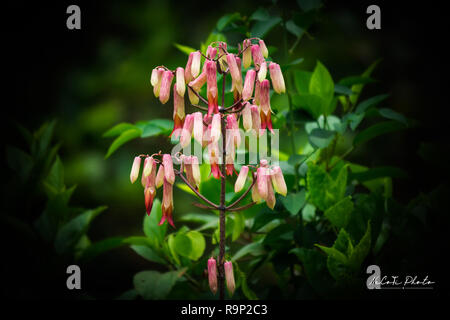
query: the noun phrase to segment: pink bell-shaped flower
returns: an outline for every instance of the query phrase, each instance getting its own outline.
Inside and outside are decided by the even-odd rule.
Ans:
[[[284,78],[282,73],[279,64],[271,62],[269,65],[269,70],[272,83],[275,92],[279,94],[286,92]]]
[[[212,257],[210,259],[209,258],[207,263],[208,271],[208,280],[210,289],[213,294],[216,294],[218,288],[217,273],[217,269],[216,260]]]
[[[242,96],[243,101],[247,101],[252,97],[255,81],[256,73],[253,69],[249,69],[251,70],[248,70],[246,75],[243,89]]]
[[[132,167],[130,174],[130,179],[131,183],[134,183],[137,179],[139,175],[141,160],[141,159],[138,155],[136,158],[135,156]]]
[[[164,104],[168,101],[170,97],[170,94],[171,84],[174,76],[171,70],[165,70],[162,76],[161,85],[159,96],[159,98],[161,103]]]

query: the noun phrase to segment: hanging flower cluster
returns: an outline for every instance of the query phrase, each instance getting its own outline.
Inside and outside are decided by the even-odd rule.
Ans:
[[[244,130],[253,132],[257,136],[261,136],[267,128],[273,134],[270,99],[270,87],[278,94],[285,93],[285,83],[280,67],[277,63],[267,60],[269,53],[263,40],[255,38],[243,40],[237,54],[229,53],[225,42],[216,42],[209,45],[204,56],[200,51],[190,53],[186,66],[170,70],[162,65],[153,69],[150,80],[154,94],[165,105],[173,94],[173,117],[174,125],[171,136],[178,139],[182,148],[189,146],[193,137],[203,148],[207,148],[211,174],[215,179],[225,179],[224,175],[232,176],[236,171],[234,165],[236,151],[241,143],[239,124],[241,117]],[[176,175],[180,175],[186,184],[204,200],[198,193],[198,187],[201,181],[198,157],[181,154],[178,159],[181,163],[180,170],[174,170],[171,155],[161,153],[152,156],[142,155],[135,158],[130,177],[133,183],[139,175],[141,158],[145,158],[142,179],[147,214],[150,214],[157,188],[163,186],[162,217],[160,224],[168,221],[173,227],[173,185]],[[235,185],[235,191],[239,192],[244,187],[250,168],[257,171],[251,173],[254,180],[251,186],[253,203],[265,201],[272,210],[275,204],[275,192],[286,195],[286,186],[280,166],[269,167],[267,160],[262,160],[258,166],[242,166]],[[218,74],[223,74],[223,82],[229,73],[232,81],[231,87],[234,102],[229,108],[219,104]],[[186,91],[191,105],[201,110],[189,114],[185,113],[185,99]],[[199,93],[206,84],[206,99]],[[223,105],[225,84],[223,84],[221,99]],[[225,138],[224,145],[219,146],[220,137]],[[220,207],[209,202],[215,209]],[[225,162],[225,170],[220,166]],[[242,69],[246,70],[244,79]],[[197,105],[204,102],[205,107]],[[202,66],[202,56],[205,60]]]
[[[213,294],[216,294],[218,288],[217,273],[217,267],[215,258],[211,257],[207,262],[208,272],[208,280],[210,289]],[[235,287],[235,282],[232,261],[224,261],[224,267],[226,286],[230,296],[234,295]]]

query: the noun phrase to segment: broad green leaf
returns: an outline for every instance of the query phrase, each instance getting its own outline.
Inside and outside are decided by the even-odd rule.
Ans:
[[[107,158],[122,145],[129,141],[139,137],[142,133],[141,130],[137,129],[138,128],[134,128],[125,131],[121,133],[119,137],[115,139],[109,148],[105,157],[105,159]]]
[[[106,206],[102,206],[95,209],[85,211],[85,212],[77,216],[64,225],[59,230],[56,235],[55,242],[55,248],[57,252],[61,254],[69,251],[79,240],[87,231],[92,220],[99,214],[107,208]]]
[[[130,248],[134,250],[137,254],[149,261],[158,263],[162,264],[166,264],[167,262],[163,259],[151,248],[147,246],[143,245],[131,245]]]
[[[260,240],[259,242],[254,242],[246,245],[242,247],[233,255],[232,260],[235,261],[240,259],[248,254],[250,254],[254,256],[258,256],[263,254],[265,253],[264,248]]]
[[[237,13],[227,14],[221,17],[218,21],[216,25],[218,31],[222,31],[227,25],[236,20],[242,19],[241,18],[240,13],[236,12]]]
[[[252,20],[262,21],[266,21],[266,20],[270,19],[270,15],[268,11],[266,9],[262,8],[258,8],[250,17],[249,19]]]
[[[296,88],[299,94],[305,94],[309,93],[309,85],[312,74],[312,72],[300,70],[295,70],[294,73],[294,80]]]
[[[196,196],[195,192],[185,184],[180,182],[175,184],[177,188],[178,187],[181,190],[185,192],[194,196]]]
[[[365,85],[364,83],[361,83],[357,84],[353,84],[351,88],[354,93],[350,97],[350,102],[354,105],[355,105]],[[373,71],[378,64],[381,60],[379,59],[374,62],[363,72],[361,76],[364,77],[370,77]]]
[[[352,93],[351,89],[346,86],[339,84],[335,84],[334,88],[334,92],[338,94],[347,95],[351,95],[353,92]]]
[[[287,224],[281,224],[270,231],[269,231],[262,243],[271,247],[276,250],[280,250],[284,247],[286,248],[291,246],[291,243],[293,239],[294,231],[292,226]]]
[[[345,255],[345,254],[336,249],[332,247],[327,247],[319,245],[315,245],[325,252],[328,256],[330,258],[334,259],[343,264],[348,264],[348,259]]]
[[[399,121],[407,126],[408,124],[408,122],[405,116],[391,109],[386,108],[382,108],[378,110],[380,115],[388,119],[393,120]]]
[[[168,248],[171,256],[177,265],[180,265],[181,263],[177,253],[176,254],[175,247],[175,233],[171,233],[168,238],[167,245],[168,243]]]
[[[197,51],[197,50],[188,46],[183,45],[176,43],[174,43],[174,46],[182,52],[188,55],[192,52]]]
[[[187,214],[183,215],[180,219],[180,221],[189,222],[193,222],[205,224],[207,223],[214,222],[216,226],[218,220],[218,216],[210,214],[190,213]]]
[[[312,74],[309,84],[309,93],[318,96],[322,98],[324,102],[323,111],[326,112],[328,106],[331,102],[333,98],[334,92],[334,83],[332,78],[330,74],[324,65],[318,60],[316,66]]]
[[[305,109],[309,113],[315,118],[317,119],[320,115],[324,114],[326,109],[329,104],[325,99],[317,95],[313,94],[305,93],[307,94],[303,94],[293,95],[292,99],[292,103],[296,106]]]
[[[353,253],[350,255],[349,260],[349,266],[354,270],[352,271],[357,272],[360,268],[363,262],[370,250],[371,244],[371,229],[370,220],[368,223],[366,232],[360,241],[354,248]]]
[[[136,126],[132,124],[128,123],[122,123],[115,125],[115,126],[107,131],[103,134],[103,137],[112,137],[117,136],[128,130],[136,128]]]
[[[202,256],[205,249],[205,241],[204,237],[200,232],[196,231],[190,231],[186,233],[187,237],[190,239],[191,245],[191,251],[190,253],[187,257],[192,260],[196,261],[197,260]]]
[[[343,122],[349,124],[350,127],[352,131],[356,131],[355,130],[364,118],[365,117],[365,113],[364,112],[362,113],[350,113],[346,114],[343,118]]]
[[[51,196],[53,196],[65,190],[64,179],[64,170],[63,165],[59,157],[57,155],[56,159],[53,164],[48,175],[44,181],[44,186],[46,187],[47,193]]]
[[[327,218],[335,227],[340,228],[344,228],[347,224],[350,218],[350,216],[353,210],[353,203],[349,197],[345,197],[345,198],[341,200],[332,206],[327,209],[324,214]]]
[[[281,200],[286,209],[292,214],[295,215],[301,210],[305,203],[305,193],[306,195],[305,189],[303,189],[299,192],[295,193],[289,193],[286,197],[282,197]]]
[[[234,220],[232,236],[232,241],[234,241],[239,238],[239,237],[244,230],[245,228],[245,218],[243,214],[244,213],[235,213],[234,216]]]
[[[153,300],[164,299],[170,292],[177,281],[182,275],[184,272],[184,270],[180,271],[172,271],[164,273],[159,273],[161,272],[150,270],[152,271],[143,271],[138,273],[134,275],[133,281],[135,289],[143,299],[148,300]]]
[[[251,35],[254,37],[264,38],[269,31],[271,30],[282,21],[281,17],[277,16],[271,16],[266,20],[262,21],[258,21],[252,26],[251,31]]]
[[[311,145],[315,148],[317,148],[322,149],[327,147],[333,140],[335,136],[335,132],[318,128],[314,128],[308,136],[308,139]]]
[[[316,214],[316,207],[312,204],[308,203],[303,207],[302,212],[302,217],[304,221],[309,222],[313,220],[315,218]]]
[[[167,228],[167,222],[160,226],[158,225],[161,219],[162,215],[161,207],[161,203],[159,199],[155,198],[154,200],[152,209],[150,215],[145,214],[143,222],[143,230],[145,235],[149,238],[154,247],[160,246],[164,242],[164,238],[166,234]]]
[[[381,135],[405,129],[404,125],[396,121],[388,121],[384,122],[380,122],[362,131],[356,135],[353,141],[353,146],[357,146],[367,142],[368,141]]]
[[[304,29],[295,24],[296,23],[292,20],[288,20],[290,21],[287,21],[285,26],[288,31],[298,38],[299,38],[303,35],[304,31]]]
[[[389,94],[381,94],[376,96],[375,96],[363,101],[364,102],[359,103],[355,110],[355,113],[362,113],[366,111],[366,110],[370,108],[375,107],[380,103],[389,97]]]

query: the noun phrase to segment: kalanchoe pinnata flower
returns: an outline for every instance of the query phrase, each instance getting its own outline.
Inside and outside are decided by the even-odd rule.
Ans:
[[[274,188],[276,192],[283,195],[284,196],[286,196],[287,192],[287,188],[282,171],[280,167],[275,165],[272,169],[271,180]]]
[[[144,161],[143,174],[143,175],[146,179],[152,172],[154,160],[153,157],[146,157]]]
[[[265,62],[263,62],[260,67],[259,71],[258,72],[258,78],[259,82],[261,82],[266,79],[267,71],[267,63]]]
[[[265,44],[264,40],[259,40],[259,44],[261,51],[262,54],[264,58],[267,58],[268,56],[268,50]]]
[[[260,100],[261,108],[260,112],[261,120],[261,129],[264,130],[267,128],[273,133],[271,118],[270,95],[270,85],[269,81],[266,79],[261,82],[260,95]]]
[[[210,58],[211,59],[215,59],[217,54],[217,48],[210,46],[208,46],[206,54],[206,56]]]
[[[215,113],[212,119],[211,128],[211,133],[210,131],[212,141],[216,142],[220,139],[221,133],[221,117],[220,113]]]
[[[192,168],[192,160],[191,156],[189,156],[181,155],[181,160],[183,164],[184,170],[186,174],[186,177],[188,181],[191,186],[196,187],[196,181],[194,180]]]
[[[192,73],[191,70],[194,53],[195,52],[191,52],[189,55],[189,56],[185,69],[185,82],[188,83],[193,79]]]
[[[134,159],[132,167],[130,174],[130,177],[131,183],[134,183],[137,179],[139,175],[141,160],[142,159],[138,156],[137,155]]]
[[[239,130],[238,120],[236,118],[235,114],[229,114],[231,115],[227,115],[226,127],[227,131],[227,135],[231,138],[233,143],[236,148],[240,146],[241,142],[241,138]]]
[[[186,87],[185,86],[185,81],[184,70],[182,67],[178,67],[176,70],[176,90],[180,96],[184,97]]]
[[[256,105],[260,105],[260,84],[259,80],[256,79],[255,84],[254,96],[253,100],[253,104]]]
[[[234,167],[235,149],[239,146],[241,141],[240,138],[239,128],[234,114],[227,115],[226,127],[227,131],[226,136],[227,141],[226,142],[226,174],[231,175],[235,172]]]
[[[252,62],[251,44],[251,40],[247,39],[243,41],[243,51],[242,55],[243,59],[243,65],[244,69],[245,69],[249,68]]]
[[[240,192],[244,186],[248,175],[249,169],[249,167],[247,166],[242,166],[237,179],[235,183],[235,185],[234,189],[236,193]]]
[[[251,192],[252,201],[256,203],[260,203],[262,200],[261,196],[259,195],[257,185],[254,185],[252,188],[252,194]]]
[[[237,64],[235,55],[233,54],[227,54],[226,56],[228,65],[232,79],[232,90],[234,89],[233,88],[239,92],[240,93],[242,93],[242,80],[241,71]]]
[[[163,185],[165,173],[164,170],[164,166],[162,165],[160,165],[158,169],[158,170],[155,181],[156,188],[160,188]]]
[[[242,96],[243,101],[247,101],[252,97],[255,81],[256,73],[253,69],[249,69],[251,70],[248,70],[246,75],[243,89]]]
[[[172,212],[173,214],[173,184],[168,181],[164,177],[163,194],[163,199],[161,207],[162,211],[162,217],[158,225],[162,225],[165,221],[168,221],[171,226],[175,228],[173,221]]]
[[[192,173],[195,183],[195,184],[197,188],[200,186],[201,180],[201,175],[199,165],[199,161],[197,157],[195,156],[191,156],[191,159]]]
[[[284,78],[281,71],[279,64],[271,62],[269,65],[270,76],[272,80],[272,84],[275,92],[279,93],[280,94],[285,92],[285,85]]]
[[[252,56],[254,65],[257,70],[259,70],[259,68],[261,65],[265,60],[263,56],[260,48],[259,45],[252,45],[251,48]]]
[[[218,141],[212,141],[208,144],[208,148],[209,160],[211,168],[211,172],[214,178],[219,179],[220,179],[221,175],[220,169],[219,166],[219,156],[220,158],[219,151]]]
[[[193,54],[191,68],[191,74],[193,78],[196,78],[198,75],[200,71],[201,58],[201,54],[200,51],[194,51]]]
[[[273,188],[271,181],[271,177],[269,173],[267,176],[267,194],[266,203],[269,208],[273,210],[274,206],[275,206],[276,200]],[[267,170],[269,170],[268,168]]]
[[[266,168],[270,167],[269,166],[269,164],[267,160],[265,159],[261,159],[260,162],[260,166]]]
[[[233,268],[232,263],[231,261],[227,261],[224,263],[225,275],[227,289],[231,297],[234,293],[235,289],[235,284]]]
[[[242,111],[243,126],[245,131],[248,131],[252,129],[252,121],[251,108],[250,110],[251,104],[248,102],[247,101],[244,108]]]
[[[216,294],[218,288],[217,275],[217,271],[216,260],[212,257],[210,259],[209,258],[207,263],[208,271],[208,277],[209,285],[210,289],[213,294]]]
[[[262,132],[260,129],[261,129],[261,126],[260,113],[258,109],[258,106],[254,105],[251,105],[250,108],[252,120],[252,127],[254,131],[254,135],[255,134],[258,136],[260,136]]]
[[[184,124],[185,116],[185,108],[184,97],[178,93],[177,87],[177,83],[175,84],[174,85],[173,93],[174,99],[174,109],[173,113],[174,127],[172,133],[169,135],[172,136],[172,135],[176,138],[178,138],[180,134]]]
[[[257,178],[256,185],[258,189],[258,193],[261,198],[265,200],[267,199],[268,192],[268,188],[267,181],[268,183],[267,174],[267,168],[261,167],[260,166],[257,170]]]
[[[195,140],[200,144],[202,144],[203,136],[203,126],[204,128],[203,121],[203,117],[201,112],[197,112],[193,113],[193,135]]]
[[[205,62],[206,64],[207,91],[208,109],[208,116],[211,116],[211,114],[219,112],[218,107],[218,98],[217,77],[217,72],[216,63],[209,60]]]
[[[150,173],[145,179],[146,181],[144,191],[145,201],[146,211],[148,215],[150,215],[152,208],[154,199],[156,195],[156,187],[155,183],[156,177],[156,163],[153,159],[153,158],[147,162],[150,163],[151,161],[151,166],[152,168]]]
[[[153,91],[156,98],[158,98],[160,93],[161,82],[163,74],[165,70],[162,68],[155,68],[157,69],[153,69],[152,73],[151,82],[152,86],[153,84]]]
[[[233,175],[234,171],[235,173],[234,167],[235,149],[234,144],[230,142],[229,146],[227,143],[228,148],[227,149],[225,162],[226,170],[226,175]]]
[[[183,128],[181,133],[180,140],[180,144],[182,148],[184,148],[190,144],[194,122],[194,115],[192,114],[188,114],[185,119]]]
[[[175,175],[173,167],[173,162],[172,158],[170,154],[165,154],[164,153],[162,162],[164,167],[164,176],[168,183],[173,184],[175,181]]]
[[[221,70],[224,71],[226,70],[226,65],[227,61],[226,57],[227,51],[227,44],[224,42],[220,42],[218,46],[219,62]]]
[[[161,103],[164,104],[168,101],[170,97],[170,94],[171,84],[174,76],[172,72],[173,71],[165,70],[162,76],[160,92],[159,97]]]

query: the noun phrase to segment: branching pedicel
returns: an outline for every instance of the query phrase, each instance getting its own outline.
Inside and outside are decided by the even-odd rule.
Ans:
[[[234,167],[235,151],[241,143],[239,121],[242,116],[244,130],[260,137],[266,129],[273,133],[270,102],[270,82],[266,78],[268,69],[274,91],[279,94],[286,92],[284,80],[279,64],[265,60],[269,55],[263,40],[254,38],[244,40],[242,48],[236,55],[228,52],[226,42],[212,43],[208,46],[203,66],[201,71],[201,52],[197,51],[190,54],[185,68],[179,67],[172,71],[163,66],[159,66],[152,70],[151,81],[155,95],[164,104],[169,100],[171,86],[174,77],[173,93],[174,109],[173,113],[174,127],[171,135],[178,139],[182,148],[190,145],[192,136],[203,148],[207,147],[212,177],[221,180],[220,203],[216,204],[199,193],[199,187],[201,180],[198,157],[179,153],[174,156],[181,163],[179,170],[174,169],[172,156],[168,154],[139,155],[135,157],[130,176],[132,184],[136,181],[140,172],[141,158],[145,158],[141,182],[144,188],[146,212],[150,214],[157,188],[163,186],[162,217],[159,226],[166,221],[174,227],[172,215],[173,211],[173,184],[177,175],[206,205],[195,204],[200,207],[220,211],[220,232],[218,266],[218,281],[213,279],[217,277],[215,258],[208,260],[209,281],[212,292],[219,290],[220,298],[224,298],[224,279],[231,295],[234,291],[234,279],[231,262],[224,261],[225,251],[225,212],[230,211],[238,211],[246,209],[259,202],[266,201],[267,206],[273,209],[275,205],[275,191],[286,196],[287,188],[280,166],[269,166],[267,160],[262,159],[258,166],[242,166],[235,184],[235,193],[240,192],[243,188],[250,171],[253,180],[249,188],[233,203],[225,205],[225,192],[226,174],[231,176],[236,172]],[[234,102],[231,106],[225,107],[225,80],[229,73],[231,77]],[[186,91],[192,106],[200,110],[186,115],[184,99]],[[218,104],[219,93],[217,81],[217,73],[223,75],[221,95],[221,105]],[[250,192],[253,201],[247,205],[236,207]],[[247,70],[245,80],[242,79],[241,64],[246,69],[251,68],[252,60],[254,68]],[[207,83],[207,98],[201,97],[200,90]],[[222,137],[222,148],[218,147]],[[200,101],[207,106],[199,106]]]

